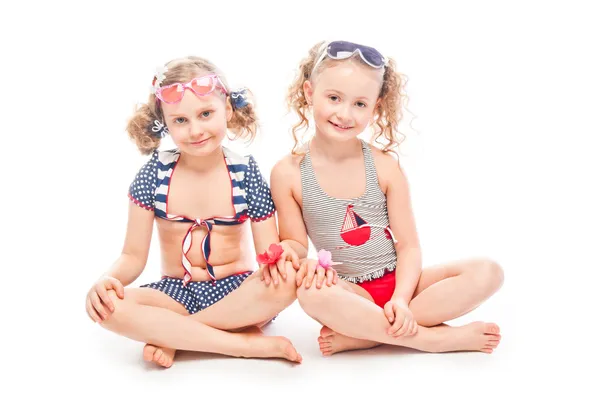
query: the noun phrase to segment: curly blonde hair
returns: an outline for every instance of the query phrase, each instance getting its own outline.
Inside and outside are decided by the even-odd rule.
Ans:
[[[403,108],[408,100],[405,90],[407,78],[396,70],[396,63],[393,59],[389,59],[384,71],[382,84],[379,95],[379,103],[375,110],[375,114],[372,141],[382,145],[383,152],[394,151],[406,137],[397,130],[403,115]],[[298,135],[300,130],[307,130],[309,122],[307,115],[310,108],[304,92],[304,82],[313,79],[325,68],[339,62],[362,62],[358,53],[345,60],[333,60],[327,57],[319,65],[313,74],[315,63],[326,49],[324,47],[325,42],[321,41],[313,46],[306,57],[301,61],[295,79],[288,89],[287,101],[288,111],[294,110],[300,120],[292,128],[292,134],[294,141],[293,154],[298,154],[302,144],[302,137]]]
[[[150,94],[147,103],[139,105],[128,121],[126,128],[128,135],[135,143],[141,153],[145,155],[150,154],[160,146],[161,138],[152,132],[151,128],[155,119],[164,122],[161,106],[155,94]],[[164,73],[165,79],[161,82],[161,86],[177,83],[185,83],[202,73],[213,73],[218,74],[228,93],[226,98],[231,101],[230,91],[225,77],[215,65],[204,58],[193,56],[186,57],[172,60],[167,63],[168,71]],[[251,142],[255,138],[258,127],[258,121],[253,104],[250,100],[247,105],[241,108],[233,107],[233,114],[231,120],[227,123],[227,128],[234,133],[234,139],[246,139]],[[251,90],[246,89],[248,96],[252,95]]]

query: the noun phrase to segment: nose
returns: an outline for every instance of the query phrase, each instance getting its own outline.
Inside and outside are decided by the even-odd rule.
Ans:
[[[352,118],[351,105],[341,104],[337,110],[336,115],[340,122],[345,125],[349,124]]]
[[[201,121],[197,120],[193,120],[190,124],[190,130],[189,132],[191,137],[195,139],[202,137],[204,133],[204,129]]]

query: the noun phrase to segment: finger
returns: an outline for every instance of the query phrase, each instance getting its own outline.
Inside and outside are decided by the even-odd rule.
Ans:
[[[93,321],[97,323],[101,323],[101,321],[100,317],[94,309],[90,299],[88,298],[86,301],[86,311],[88,315]]]
[[[267,266],[266,264],[263,269],[263,272],[266,285],[269,286],[272,280],[271,279],[269,268],[268,264]]]
[[[395,315],[393,311],[393,304],[390,302],[389,302],[384,305],[384,313],[387,319],[390,323],[391,325],[394,321]]]
[[[418,329],[418,324],[413,318],[412,330],[411,328],[410,335],[415,335],[417,333]]]
[[[119,280],[115,280],[114,282],[113,280],[113,286],[115,289],[119,298],[124,299],[124,288],[122,284]]]
[[[321,288],[323,281],[325,277],[325,269],[322,267],[318,267],[317,272],[317,288]]]
[[[398,332],[398,335],[406,335],[410,329],[412,322],[412,316],[408,315],[405,314],[405,319],[403,325]]]
[[[390,334],[394,337],[398,337],[399,335],[399,331],[405,323],[406,319],[401,316],[397,315],[395,320],[393,324],[390,328]]]
[[[110,311],[110,312],[114,312],[114,304],[110,298],[108,294],[107,290],[100,288],[96,290],[97,295],[98,295],[102,302]]]
[[[334,271],[334,284],[338,284],[337,283],[339,280],[338,274],[336,270],[332,270]]]
[[[405,316],[402,325],[395,334],[395,337],[397,337],[405,335],[411,323],[411,319],[409,317]]]
[[[390,328],[391,331],[390,334],[394,335],[397,333],[407,320],[406,318],[396,306],[392,306],[395,317],[394,322]]]
[[[109,283],[105,283],[104,286],[107,289],[111,289],[115,291],[120,299],[123,299],[125,295],[124,288],[123,290],[123,285],[120,280],[112,278],[107,281]]]
[[[296,281],[297,287],[300,287],[304,278],[305,277],[307,272],[307,268],[306,266],[302,266],[298,271],[296,275]]]
[[[306,279],[306,288],[310,288],[312,284],[314,277],[316,264],[312,261],[307,264],[307,275],[305,279]]]
[[[278,285],[279,284],[279,280],[277,266],[272,265],[274,266],[269,266],[270,275],[272,280],[273,280],[274,285]]]
[[[408,323],[406,330],[404,334],[405,336],[409,336],[412,335],[412,332],[414,328],[414,321],[412,318]]]
[[[334,273],[332,269],[328,269],[327,272],[327,284],[328,286],[332,286],[333,281],[334,277]]]
[[[260,276],[260,280],[263,281],[264,281],[265,277],[264,279],[264,266],[261,264],[259,264],[259,268],[258,272]]]
[[[283,255],[278,261],[277,264],[277,268],[281,277],[285,280],[287,279],[286,270],[285,263],[286,265],[286,259]]]
[[[296,252],[294,251],[293,250],[291,254],[292,258],[292,265],[297,271],[299,267],[300,266],[299,262],[299,258]]]
[[[91,297],[90,299],[94,308],[104,321],[108,318],[108,314],[106,310],[100,300],[99,296],[94,292]]]

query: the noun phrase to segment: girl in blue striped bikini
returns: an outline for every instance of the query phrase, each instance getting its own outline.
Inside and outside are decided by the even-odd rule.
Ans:
[[[129,217],[123,250],[116,262],[92,287],[87,295],[86,310],[91,319],[111,331],[146,344],[143,351],[144,358],[166,367],[171,367],[176,350],[202,351],[240,357],[279,357],[301,363],[301,357],[287,338],[263,336],[257,329],[271,320],[296,299],[295,270],[291,264],[299,260],[290,247],[279,241],[270,190],[253,156],[242,156],[221,145],[228,129],[238,138],[253,139],[256,132],[256,117],[247,91],[230,91],[224,77],[211,62],[195,56],[171,61],[157,71],[153,81],[149,101],[138,109],[128,124],[128,131],[142,153],[151,156],[136,175],[129,189]],[[161,249],[163,279],[137,288],[123,288],[134,282],[145,268],[155,222]],[[257,253],[267,252],[260,258],[270,258],[269,264],[260,264],[259,272],[254,272],[252,242]],[[159,146],[164,134],[169,134],[177,149],[159,151]]]
[[[503,281],[503,271],[492,259],[474,258],[422,269],[420,245],[411,208],[407,179],[397,161],[391,154],[400,141],[396,131],[402,115],[404,97],[402,76],[397,72],[395,62],[371,47],[344,41],[335,41],[316,44],[301,63],[296,80],[291,84],[288,101],[301,119],[293,129],[296,145],[292,153],[276,164],[271,175],[271,187],[278,212],[280,238],[290,243],[302,259],[308,253],[308,237],[319,252],[319,260],[304,260],[297,273],[298,301],[306,313],[323,325],[318,340],[323,355],[349,350],[370,348],[382,344],[406,346],[424,351],[478,351],[491,353],[500,341],[499,327],[495,323],[476,322],[458,327],[450,327],[442,324],[473,310],[500,288]],[[301,148],[296,134],[299,129],[307,126],[311,115],[314,123],[315,136]],[[379,150],[357,137],[369,127],[373,127],[375,141],[384,146]]]

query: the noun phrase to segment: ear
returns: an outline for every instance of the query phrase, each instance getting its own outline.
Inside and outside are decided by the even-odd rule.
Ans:
[[[374,107],[374,113],[378,111],[381,105],[382,98],[380,97],[379,97],[376,102],[375,106]]]
[[[227,122],[230,122],[233,116],[234,111],[230,100],[230,96],[228,94],[225,99],[226,110],[226,114]]]
[[[312,105],[313,101],[313,88],[311,82],[308,80],[306,80],[303,85],[303,89],[305,97],[310,107]]]
[[[373,112],[370,119],[370,126],[372,126],[375,122],[375,121],[378,116],[379,111],[380,113],[381,107],[381,98],[378,98],[373,109]]]

